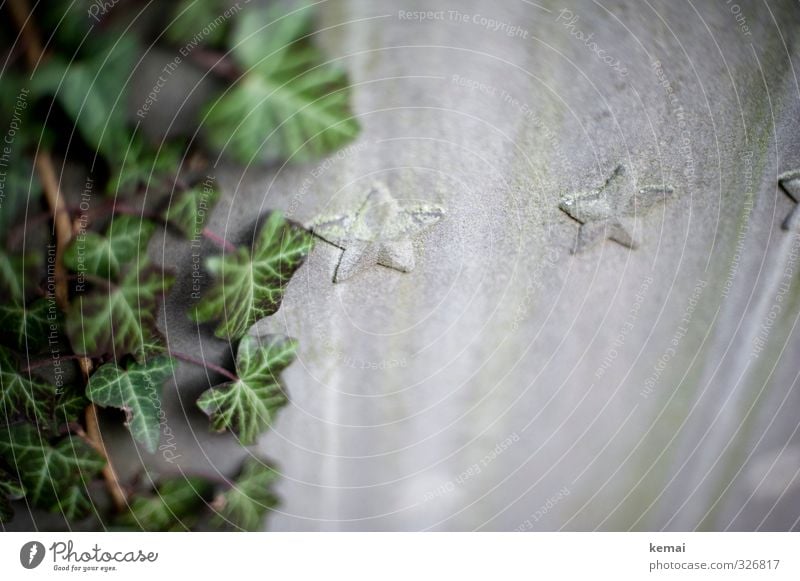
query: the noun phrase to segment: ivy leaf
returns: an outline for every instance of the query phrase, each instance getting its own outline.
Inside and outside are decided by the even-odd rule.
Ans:
[[[209,183],[205,182],[179,193],[175,198],[170,200],[169,205],[162,214],[163,219],[177,229],[187,238],[191,240],[198,238],[202,232],[207,216],[216,204],[220,195],[220,191]]]
[[[239,529],[249,531],[256,531],[260,529],[266,513],[278,504],[278,498],[271,491],[272,484],[278,479],[279,475],[274,469],[253,458],[248,458],[245,462],[240,474],[229,490],[217,496],[213,504],[217,512],[213,520],[220,526],[232,526]]]
[[[60,494],[57,503],[51,510],[54,512],[60,513],[69,521],[80,520],[90,513],[93,505],[91,500],[82,485],[73,485]]]
[[[236,21],[230,45],[234,58],[245,73],[235,86],[210,105],[204,118],[210,143],[219,150],[229,149],[233,157],[243,163],[250,163],[255,156],[267,160],[292,158],[298,161],[314,159],[339,148],[356,137],[360,127],[349,109],[349,82],[344,71],[326,62],[326,58],[312,45],[308,36],[313,32],[312,11],[309,7],[286,14],[281,6],[276,6],[261,14],[254,14]]]
[[[143,445],[151,453],[155,452],[159,442],[160,428],[161,393],[164,381],[172,375],[175,361],[167,356],[159,356],[141,364],[134,363],[124,369],[114,363],[108,363],[99,368],[89,379],[86,392],[89,399],[100,406],[110,406],[124,410],[126,414],[126,423],[134,438]]]
[[[129,511],[117,519],[117,524],[122,527],[151,532],[162,531],[176,531],[189,530],[198,521],[198,515],[205,507],[213,492],[213,487],[208,481],[197,477],[169,479],[160,484],[156,492],[149,496],[138,496],[132,500]]]
[[[35,213],[38,207],[37,203],[42,191],[40,183],[34,170],[32,160],[24,156],[18,143],[9,157],[16,161],[3,169],[6,173],[3,191],[5,195],[0,210],[0,230],[5,236],[16,224],[24,223],[26,204],[28,214]]]
[[[52,424],[52,413],[55,403],[55,389],[51,384],[31,378],[19,372],[19,363],[11,352],[5,348],[0,347],[0,417],[7,421],[12,417],[15,412],[21,412],[41,428],[46,428]]]
[[[52,308],[47,299],[38,299],[28,306],[20,302],[8,302],[0,305],[0,335],[5,343],[21,351],[30,352],[28,351],[38,352],[47,344],[51,330],[58,330],[62,323],[62,316],[60,311],[53,301]]]
[[[217,337],[231,339],[241,338],[255,322],[278,311],[286,286],[294,273],[302,264],[314,244],[310,233],[285,221],[280,212],[272,212],[262,227],[252,249],[241,247],[234,253],[210,258],[206,264],[207,270],[218,279],[189,315],[197,322],[221,321],[215,331]]]
[[[40,262],[36,254],[13,255],[0,251],[0,292],[6,301],[21,304],[26,296],[35,286],[35,278]]]
[[[108,192],[117,194],[134,192],[140,186],[148,187],[152,184],[157,185],[166,177],[174,175],[181,162],[181,155],[182,147],[176,143],[164,143],[157,150],[149,146],[138,135],[134,135],[125,155],[114,168],[115,173],[109,181],[107,188]]]
[[[125,115],[125,102],[121,92],[127,84],[137,50],[136,43],[129,37],[123,36],[113,45],[89,55],[84,59],[71,61],[55,55],[39,67],[32,83],[34,95],[53,95],[72,120],[83,139],[109,162],[120,162],[127,149],[128,139]]]
[[[228,19],[219,22],[220,17],[226,8],[217,0],[180,0],[175,7],[174,16],[166,31],[167,38],[175,44],[182,45],[201,34],[204,30],[208,30],[208,34],[203,35],[199,40],[208,45],[218,45],[225,37]],[[212,22],[216,25],[212,28],[209,26]]]
[[[118,359],[127,354],[135,355],[140,361],[147,354],[151,345],[158,342],[159,333],[156,327],[156,319],[160,299],[173,282],[173,276],[142,260],[130,266],[118,284],[110,285],[108,289],[96,289],[85,295],[80,295],[73,301],[67,314],[66,329],[75,353],[92,357],[111,355]]]
[[[56,425],[62,425],[77,421],[79,417],[90,402],[83,394],[75,389],[69,389],[57,399],[54,414]]]
[[[19,482],[4,469],[0,468],[0,523],[10,521],[14,513],[11,501],[23,498],[25,493],[24,489]]]
[[[124,264],[143,255],[154,230],[153,223],[138,217],[127,215],[120,215],[113,218],[104,235],[88,232],[75,238],[66,249],[64,253],[64,263],[70,270],[111,279],[118,276]]]
[[[242,443],[248,445],[254,442],[259,434],[270,426],[277,410],[288,402],[278,374],[294,360],[297,346],[297,341],[280,335],[269,335],[258,337],[248,335],[243,338],[238,347],[236,361],[237,380],[221,384],[205,391],[197,401],[199,408],[210,417],[213,429],[220,431],[230,430],[237,433]]]
[[[0,430],[0,454],[8,464],[15,467],[19,481],[24,486],[27,498],[36,506],[54,511],[59,511],[74,493],[74,487],[85,496],[85,483],[95,477],[105,465],[104,459],[92,448],[81,440],[67,436],[52,444],[42,437],[35,427],[29,424],[22,424]]]

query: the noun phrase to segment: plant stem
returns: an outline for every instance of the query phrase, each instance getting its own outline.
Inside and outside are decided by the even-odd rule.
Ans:
[[[56,244],[55,285],[55,299],[63,312],[69,308],[68,279],[63,261],[63,254],[73,235],[73,226],[60,189],[55,166],[48,150],[40,148],[37,153],[35,163],[48,204],[53,214]],[[85,416],[89,441],[106,460],[103,475],[114,505],[119,512],[127,508],[127,499],[115,473],[101,436],[97,419],[96,407],[92,403],[86,408]],[[9,7],[21,34],[27,60],[30,68],[34,69],[45,56],[39,34],[34,25],[31,12],[27,0],[9,0]],[[78,361],[86,381],[92,370],[92,360],[81,356]]]
[[[9,6],[13,17],[21,33],[24,48],[29,67],[34,69],[44,53],[38,31],[35,29],[31,13],[26,0],[9,0]]]
[[[231,243],[218,235],[209,229],[205,227],[202,232],[203,236],[225,251],[225,252],[234,253],[236,252],[236,247]]]
[[[103,469],[103,474],[110,496],[115,507],[118,512],[124,511],[128,507],[127,497],[121,486],[117,475],[110,461],[108,452],[105,447],[100,430],[96,407],[93,403],[86,407],[85,415],[86,419],[86,429],[88,442],[108,461]]]
[[[34,370],[53,364],[53,358],[49,358],[47,359],[43,359],[32,361],[25,367],[21,369],[22,372],[27,373]],[[85,358],[80,355],[72,354],[74,355],[64,355],[59,357],[59,360],[75,360],[79,361]]]
[[[237,381],[240,379],[228,370],[220,366],[201,360],[180,352],[170,351],[170,355],[178,359],[194,365],[200,366],[224,376],[225,377],[232,381]]]

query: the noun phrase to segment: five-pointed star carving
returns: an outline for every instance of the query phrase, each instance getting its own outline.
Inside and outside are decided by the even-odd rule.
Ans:
[[[436,205],[401,206],[384,185],[376,182],[372,187],[364,201],[357,210],[351,213],[317,219],[308,226],[314,234],[343,250],[333,277],[333,282],[340,282],[375,263],[404,272],[410,272],[415,265],[412,237],[422,230],[439,222],[444,216],[444,209]]]
[[[796,170],[784,173],[779,176],[779,183],[782,188],[794,202],[800,204],[800,170]],[[784,220],[782,227],[784,230],[800,232],[800,206],[795,206]]]
[[[637,189],[633,181],[626,176],[625,168],[619,164],[601,188],[590,191],[563,195],[558,207],[581,224],[573,253],[579,253],[607,238],[633,249],[637,248],[637,244],[625,223],[627,218],[633,217],[639,212],[648,210],[658,202],[663,200],[674,191],[671,187],[664,185],[647,185]]]

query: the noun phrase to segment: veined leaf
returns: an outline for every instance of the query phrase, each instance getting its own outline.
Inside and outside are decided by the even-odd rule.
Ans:
[[[64,255],[64,263],[70,270],[113,279],[117,277],[125,264],[133,259],[143,255],[154,230],[154,224],[148,220],[128,215],[120,215],[114,217],[108,227],[105,235],[88,232],[75,238],[66,249]]]
[[[126,85],[135,59],[136,43],[129,37],[121,37],[116,44],[80,60],[69,61],[59,56],[54,56],[40,66],[33,80],[33,93],[39,95],[46,94],[53,95],[71,118],[84,140],[110,162],[120,162],[126,151],[129,139],[126,127],[125,110],[125,100],[119,95]]]
[[[39,299],[27,306],[20,302],[8,302],[0,305],[0,335],[5,343],[21,351],[28,352],[37,352],[47,344],[51,330],[59,331],[63,318],[60,311],[54,302],[50,304],[46,299]]]
[[[10,521],[13,516],[14,512],[11,504],[11,500],[16,500],[23,497],[25,493],[24,489],[20,483],[10,474],[0,467],[0,523]]]
[[[110,193],[129,193],[135,191],[140,185],[148,189],[151,185],[159,186],[161,181],[166,177],[174,176],[180,164],[182,147],[178,144],[170,143],[165,143],[158,149],[148,146],[139,135],[133,135],[129,148],[124,156],[113,169],[115,173],[109,181],[107,189]],[[173,184],[163,184],[167,190]]]
[[[231,43],[232,55],[246,73],[235,86],[211,105],[204,120],[210,142],[220,150],[228,150],[241,163],[250,163],[254,157],[269,160],[292,157],[296,162],[314,159],[341,147],[356,137],[359,127],[349,108],[349,83],[344,71],[328,63],[306,36],[313,32],[312,12],[309,7],[286,14],[281,6],[269,9],[262,15],[254,15],[236,20]]]
[[[54,415],[56,425],[61,425],[77,421],[89,403],[89,400],[80,392],[75,388],[68,388],[64,393],[57,397]]]
[[[238,380],[221,384],[205,391],[197,401],[199,408],[210,417],[213,429],[219,431],[230,430],[237,433],[242,443],[246,445],[253,443],[259,434],[270,426],[277,410],[285,404],[287,400],[279,375],[294,359],[297,346],[297,341],[280,335],[269,335],[258,337],[247,335],[241,341],[237,349],[236,366]]]
[[[124,410],[126,414],[126,423],[134,438],[143,445],[151,453],[155,452],[158,445],[160,434],[160,423],[159,412],[161,408],[161,394],[164,381],[173,374],[174,360],[166,355],[150,359],[142,364],[133,363],[124,369],[114,363],[108,363],[99,368],[90,378],[87,387],[87,397],[97,405],[114,407]]]
[[[47,440],[31,424],[21,424],[0,430],[0,454],[5,460],[7,464],[15,468],[19,480],[25,488],[27,498],[36,506],[54,511],[58,511],[66,500],[75,493],[74,488],[85,494],[85,484],[95,477],[105,464],[104,459],[93,449],[80,439],[67,436],[52,444]]]
[[[239,476],[231,485],[230,489],[218,495],[213,504],[217,512],[213,520],[220,526],[231,526],[238,529],[249,531],[255,531],[260,530],[267,512],[278,505],[278,498],[271,492],[271,487],[280,475],[273,469],[255,458],[248,458],[245,462]]]
[[[118,283],[107,288],[97,288],[86,295],[80,295],[74,299],[67,314],[66,329],[74,350],[77,354],[95,357],[112,354],[118,360],[126,354],[134,354],[140,361],[147,354],[149,345],[157,344],[159,335],[156,325],[156,319],[160,299],[173,282],[173,277],[141,260],[130,267]]]
[[[302,264],[314,244],[310,233],[290,224],[277,212],[272,212],[262,227],[251,250],[240,246],[235,253],[210,258],[206,264],[207,270],[216,277],[216,282],[189,314],[196,322],[221,321],[214,332],[219,338],[238,339],[257,321],[276,312],[280,305],[286,286],[294,273]]]
[[[22,374],[19,370],[19,363],[10,351],[0,346],[0,423],[8,422],[16,413],[22,413],[42,429],[46,429],[52,425],[56,394],[54,386]]]
[[[56,503],[51,509],[52,512],[61,513],[69,521],[79,520],[83,518],[91,512],[92,504],[91,500],[87,494],[83,485],[73,485],[60,494]]]
[[[131,503],[129,512],[118,518],[117,524],[126,528],[147,531],[176,531],[189,530],[198,521],[198,515],[205,507],[213,491],[212,485],[206,480],[196,477],[175,478],[164,481],[152,495],[135,497]]]
[[[225,18],[222,14],[226,7],[218,0],[180,0],[174,8],[174,17],[171,21],[166,31],[166,37],[172,42],[181,46],[197,37],[198,41],[211,45],[217,45],[224,39],[229,19]],[[204,35],[204,30],[209,32]]]
[[[35,286],[35,275],[40,263],[37,255],[33,254],[19,255],[10,255],[0,251],[0,291],[6,302],[22,303],[25,297]]]
[[[191,240],[200,236],[210,213],[218,201],[220,193],[217,188],[204,182],[182,192],[169,201],[169,205],[162,215],[164,219],[177,229],[186,237]]]

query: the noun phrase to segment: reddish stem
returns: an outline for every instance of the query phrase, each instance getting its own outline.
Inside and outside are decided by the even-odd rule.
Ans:
[[[205,238],[209,240],[225,251],[225,252],[234,253],[236,252],[236,248],[233,244],[216,234],[208,228],[203,228],[202,234]]]
[[[232,381],[237,381],[240,379],[228,370],[220,366],[201,360],[180,352],[170,351],[170,355],[178,359],[194,365],[200,366],[224,376],[225,377]]]
[[[51,358],[47,359],[44,359],[32,361],[25,367],[20,371],[27,373],[36,369],[52,364],[54,360]],[[58,360],[79,360],[84,358],[84,356],[72,354],[73,355],[64,355],[59,357]]]

